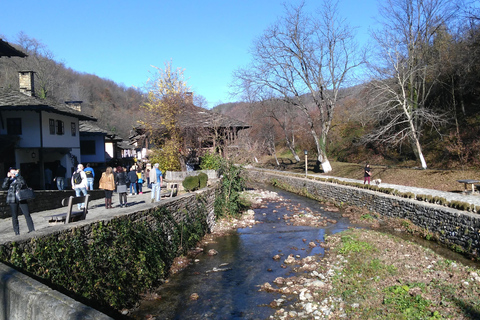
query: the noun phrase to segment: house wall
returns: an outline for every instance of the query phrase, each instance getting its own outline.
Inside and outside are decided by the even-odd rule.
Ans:
[[[91,155],[83,154],[81,154],[81,162],[84,163],[104,163],[105,161],[105,135],[87,135],[83,136],[83,134],[80,138],[81,141],[95,141],[95,154]]]
[[[79,122],[77,118],[68,116],[45,112],[42,112],[42,125],[43,147],[48,148],[80,148],[80,138],[78,129],[79,125]],[[63,121],[64,125],[64,135],[50,134],[49,127],[49,119],[59,120]],[[71,122],[75,123],[76,129],[76,135],[72,137],[71,126]]]
[[[18,136],[21,138],[17,146],[19,148],[29,148],[40,147],[40,132],[39,128],[40,122],[40,116],[38,112],[32,111],[2,111],[3,122],[4,126],[0,126],[0,134],[7,134],[7,127],[6,123],[8,118],[21,118],[22,128],[22,134]]]

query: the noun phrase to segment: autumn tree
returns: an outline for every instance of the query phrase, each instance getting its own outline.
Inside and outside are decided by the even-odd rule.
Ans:
[[[252,62],[248,67],[235,71],[236,82],[234,86],[246,95],[252,96],[259,100],[263,97],[268,96],[280,99],[291,107],[300,111],[306,119],[308,129],[314,140],[318,156],[317,160],[321,163],[324,173],[331,171],[331,166],[327,156],[327,139],[339,95],[340,88],[347,83],[349,72],[363,62],[363,57],[359,56],[352,29],[338,14],[337,2],[324,0],[318,14],[314,16],[307,13],[303,2],[299,7],[285,7],[286,15],[268,29],[255,42],[252,49]],[[318,119],[313,118],[310,108],[311,103],[317,111]],[[303,96],[307,94],[311,95],[312,103]]]
[[[432,55],[432,46],[436,37],[441,33],[443,26],[455,16],[456,8],[453,1],[445,0],[386,0],[381,7],[379,15],[382,19],[382,28],[373,34],[379,49],[379,53],[372,67],[374,79],[370,83],[372,90],[373,103],[368,111],[377,122],[377,128],[365,137],[367,141],[396,144],[409,141],[422,168],[427,168],[421,142],[422,133],[425,128],[435,129],[445,123],[445,118],[438,108],[429,105],[432,91],[437,84],[440,75],[436,66],[440,61]]]
[[[181,68],[173,69],[171,62],[167,62],[164,69],[153,67],[157,70],[148,81],[146,85],[148,91],[147,100],[141,107],[145,112],[145,118],[139,122],[144,126],[150,137],[152,143],[154,144],[153,153],[150,158],[152,162],[158,162],[163,171],[169,170],[176,171],[180,170],[182,162],[180,151],[182,146],[182,138],[181,131],[178,125],[178,115],[184,105],[187,92],[189,92],[187,84],[184,78],[184,72]]]

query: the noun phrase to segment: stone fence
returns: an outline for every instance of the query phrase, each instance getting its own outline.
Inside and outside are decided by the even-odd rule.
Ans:
[[[314,195],[314,197],[339,203],[345,203],[361,207],[366,207],[370,210],[384,216],[407,219],[417,226],[437,235],[440,242],[450,247],[458,248],[470,255],[480,255],[480,214],[471,213],[442,206],[394,196],[369,190],[348,186],[273,173],[260,170],[248,170],[246,174],[251,181],[261,182],[269,184],[275,184],[297,193]]]
[[[57,291],[0,262],[0,297],[1,301],[0,310],[0,320],[48,319],[53,320],[76,319],[114,319]],[[161,201],[158,206],[93,221],[89,220],[80,221],[72,224],[62,225],[52,229],[49,233],[44,233],[35,237],[39,239],[43,237],[54,238],[59,240],[66,237],[75,230],[91,238],[95,237],[94,228],[100,224],[107,227],[116,219],[128,219],[133,222],[144,221],[151,223],[152,212],[162,207],[170,212],[177,223],[186,222],[190,219],[205,219],[210,230],[215,223],[214,208],[215,188],[205,188],[196,192],[182,195],[175,198],[170,201]],[[15,243],[7,242],[2,244],[2,249],[10,253],[15,245],[24,252],[34,252],[37,241],[31,241],[31,239],[20,239]]]
[[[75,196],[74,190],[66,190],[62,191],[56,190],[34,190],[35,194],[35,199],[28,201],[29,205],[29,212],[37,212],[59,208],[62,206],[61,203],[62,199],[66,198],[70,196]],[[6,203],[7,191],[0,191],[0,218],[2,219],[11,217],[10,207]],[[94,200],[102,198],[105,196],[104,190],[92,190],[87,192],[90,194],[90,200]]]

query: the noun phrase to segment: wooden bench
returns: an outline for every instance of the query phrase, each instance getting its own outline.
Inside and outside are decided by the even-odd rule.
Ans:
[[[176,183],[166,183],[166,186],[163,188],[161,188],[160,195],[160,197],[169,197],[171,198],[177,195],[178,191],[178,184]]]
[[[55,223],[60,222],[69,223],[74,221],[85,220],[86,216],[88,212],[88,207],[90,195],[87,194],[87,196],[81,197],[75,197],[71,196],[62,200],[62,206],[67,206],[67,212],[65,213],[58,214],[45,217],[49,223]],[[84,208],[78,211],[73,211],[74,206],[80,203],[84,203]]]

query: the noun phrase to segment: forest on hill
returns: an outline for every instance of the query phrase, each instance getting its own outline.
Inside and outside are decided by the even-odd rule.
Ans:
[[[303,6],[287,6],[284,17],[267,29],[254,43],[252,50],[252,61],[250,65],[237,71],[234,86],[245,102],[218,105],[214,110],[235,117],[253,126],[244,137],[244,143],[252,148],[250,154],[260,155],[263,150],[276,157],[303,158],[303,150],[308,150],[322,164],[330,159],[337,161],[407,166],[428,168],[453,168],[480,167],[480,77],[480,10],[464,2],[435,0],[389,0],[379,4],[380,27],[372,32],[372,42],[367,49],[357,46],[352,28],[337,13],[335,3],[320,8],[317,17],[305,12]],[[351,87],[353,70],[360,67],[364,81]]]
[[[139,89],[118,84],[111,80],[102,78],[92,74],[82,73],[65,67],[64,63],[55,61],[53,53],[48,49],[47,45],[21,32],[16,39],[9,43],[28,55],[26,58],[13,57],[0,59],[0,87],[19,88],[18,71],[34,71],[36,97],[48,99],[56,103],[62,103],[66,101],[82,101],[82,112],[97,118],[99,127],[112,131],[123,138],[127,139],[133,126],[137,124],[137,120],[143,115],[140,107],[145,101],[144,93]]]

